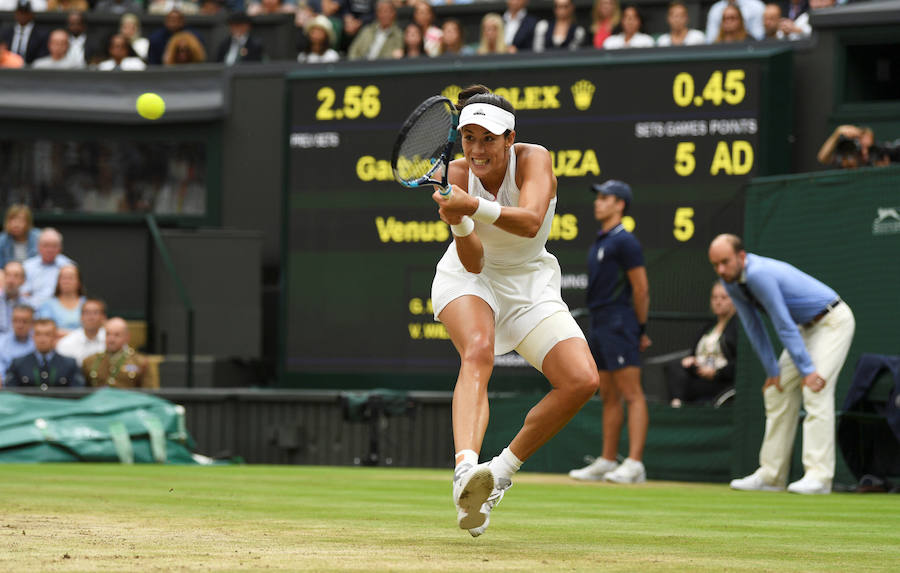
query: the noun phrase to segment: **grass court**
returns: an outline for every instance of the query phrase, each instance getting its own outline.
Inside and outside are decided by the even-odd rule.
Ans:
[[[810,497],[783,493],[732,492],[726,485],[660,482],[631,486],[575,482],[565,476],[521,472],[501,504],[495,510],[487,534],[475,539],[457,528],[450,490],[451,471],[389,468],[282,466],[222,466],[206,467],[87,464],[0,465],[0,571],[619,571],[897,571],[900,567],[900,496],[885,494],[836,494]]]

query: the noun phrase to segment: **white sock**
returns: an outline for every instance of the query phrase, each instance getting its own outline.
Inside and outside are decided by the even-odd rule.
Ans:
[[[520,468],[523,462],[511,452],[511,450],[507,447],[496,457],[490,463],[490,467],[495,479],[502,478],[510,479]]]
[[[460,451],[455,454],[455,466],[458,467],[462,464],[469,464],[473,466],[478,465],[478,453],[470,449],[466,449]]]

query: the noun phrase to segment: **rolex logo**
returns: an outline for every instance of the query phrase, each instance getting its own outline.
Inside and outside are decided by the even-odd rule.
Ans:
[[[572,85],[571,89],[575,105],[578,110],[583,111],[589,109],[591,105],[593,96],[596,88],[594,84],[587,80],[582,79]]]
[[[459,94],[462,90],[462,88],[456,85],[452,85],[445,87],[441,94],[442,96],[447,98],[455,104],[457,103]]]

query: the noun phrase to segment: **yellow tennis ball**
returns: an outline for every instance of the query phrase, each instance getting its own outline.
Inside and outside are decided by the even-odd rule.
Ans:
[[[136,105],[137,113],[146,119],[153,120],[160,118],[165,113],[165,102],[160,96],[154,93],[144,93],[137,98]]]

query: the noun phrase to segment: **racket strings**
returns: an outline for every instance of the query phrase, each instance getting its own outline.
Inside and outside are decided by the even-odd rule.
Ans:
[[[397,157],[396,167],[399,178],[406,181],[414,181],[430,174],[437,165],[448,140],[448,133],[452,126],[452,118],[445,105],[441,103],[430,107],[422,113],[410,127],[399,149]]]

